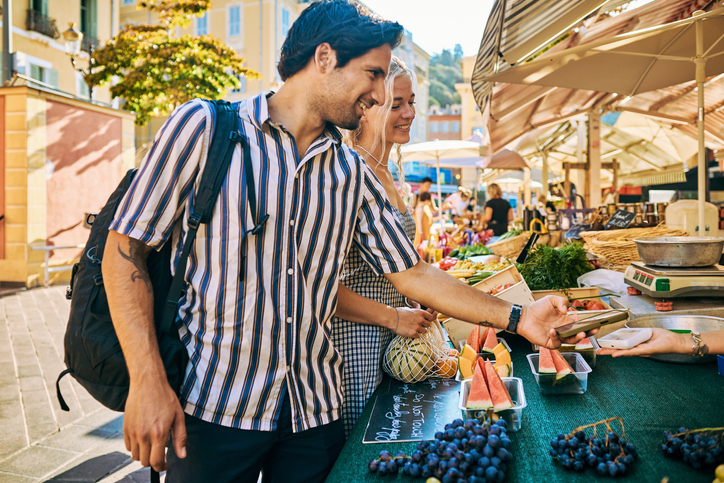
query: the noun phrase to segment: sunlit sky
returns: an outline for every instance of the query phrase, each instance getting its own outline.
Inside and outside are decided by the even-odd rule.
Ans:
[[[413,41],[430,54],[439,53],[444,49],[452,50],[457,43],[461,44],[465,56],[476,55],[490,11],[494,2],[489,0],[361,0],[370,8],[383,17],[401,23],[412,35]],[[650,2],[652,0],[634,0],[628,8],[634,8]]]

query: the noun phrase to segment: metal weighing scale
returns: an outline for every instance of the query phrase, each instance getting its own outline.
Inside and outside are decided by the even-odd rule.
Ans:
[[[724,297],[724,266],[716,264],[711,266],[694,268],[676,268],[651,266],[635,260],[626,270],[624,276],[625,283],[654,298],[691,297]]]

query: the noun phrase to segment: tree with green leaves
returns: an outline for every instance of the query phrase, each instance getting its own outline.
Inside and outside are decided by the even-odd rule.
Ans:
[[[159,13],[160,24],[127,25],[103,47],[93,52],[89,72],[83,78],[91,86],[108,84],[115,77],[118,81],[110,87],[111,95],[125,100],[124,108],[137,114],[136,123],[144,126],[153,116],[166,117],[178,106],[195,98],[218,99],[225,97],[228,91],[240,87],[239,77],[258,78],[258,73],[244,66],[244,59],[240,58],[234,50],[210,35],[198,36],[185,35],[176,37],[175,29],[188,27],[195,16],[200,16],[210,8],[211,0],[140,0],[137,8]]]

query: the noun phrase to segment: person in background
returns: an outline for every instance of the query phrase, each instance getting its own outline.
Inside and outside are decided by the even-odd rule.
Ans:
[[[423,193],[429,193],[432,183],[432,179],[428,177],[425,177],[421,180],[418,191],[413,195],[413,199],[410,205],[411,210],[416,210],[417,206],[420,201],[420,195]]]
[[[552,201],[548,200],[545,194],[540,194],[538,197],[538,202],[539,208],[543,208],[544,212],[556,213],[556,208]]]
[[[385,277],[374,273],[359,250],[354,245],[346,258],[340,281],[338,309],[332,321],[331,340],[343,359],[342,385],[344,397],[342,411],[345,435],[349,435],[372,394],[380,383],[383,375],[381,364],[385,349],[396,334],[415,338],[431,324],[436,314],[408,307],[406,298],[397,291]],[[360,153],[384,187],[394,214],[411,241],[416,233],[414,217],[405,205],[388,166],[392,149],[397,147],[396,165],[400,186],[406,185],[399,147],[410,141],[410,129],[415,116],[416,75],[401,60],[393,56],[384,86],[386,96],[384,104],[366,110],[358,129],[346,133],[344,142]],[[355,318],[355,314],[347,309],[355,296],[361,296],[356,303],[367,305],[364,318]],[[379,315],[388,320],[390,324],[380,324],[371,319]],[[429,198],[429,192],[423,192],[421,196]]]
[[[597,355],[610,355],[614,357],[640,356],[645,357],[658,354],[678,354],[691,355],[724,354],[724,330],[711,331],[698,334],[701,340],[698,344],[692,334],[681,334],[659,328],[652,328],[653,335],[648,341],[630,349],[620,349],[602,348],[597,351]]]
[[[488,198],[483,216],[483,222],[487,224],[487,228],[493,230],[494,236],[502,236],[508,229],[508,223],[514,219],[513,209],[507,200],[502,199],[502,191],[499,185],[492,183],[487,188],[486,192]]]
[[[423,192],[420,196],[420,198],[417,209],[415,210],[416,232],[414,242],[414,247],[420,247],[422,242],[430,239],[430,231],[433,220],[433,207],[431,194],[428,192]]]

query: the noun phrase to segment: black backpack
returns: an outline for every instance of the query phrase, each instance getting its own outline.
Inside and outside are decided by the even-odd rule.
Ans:
[[[62,410],[70,410],[60,393],[59,381],[69,373],[97,400],[110,409],[123,412],[129,388],[129,376],[120,345],[111,320],[101,269],[102,258],[109,228],[119,204],[131,183],[137,170],[129,171],[93,221],[89,238],[80,260],[73,268],[70,286],[66,295],[71,301],[70,314],[64,341],[66,369],[59,376],[55,387]],[[242,143],[245,174],[249,203],[252,215],[256,212],[253,176],[248,140],[237,129],[238,118],[231,104],[225,101],[208,101],[216,111],[216,121],[207,161],[189,219],[189,228],[174,277],[170,277],[171,243],[166,243],[160,251],[152,250],[147,259],[147,264],[154,291],[154,314],[159,347],[170,385],[179,393],[184,378],[188,357],[184,344],[180,341],[174,322],[183,286],[187,260],[200,224],[210,221],[217,196],[228,171],[235,145]],[[248,232],[257,234],[269,216],[265,215],[260,223]]]

